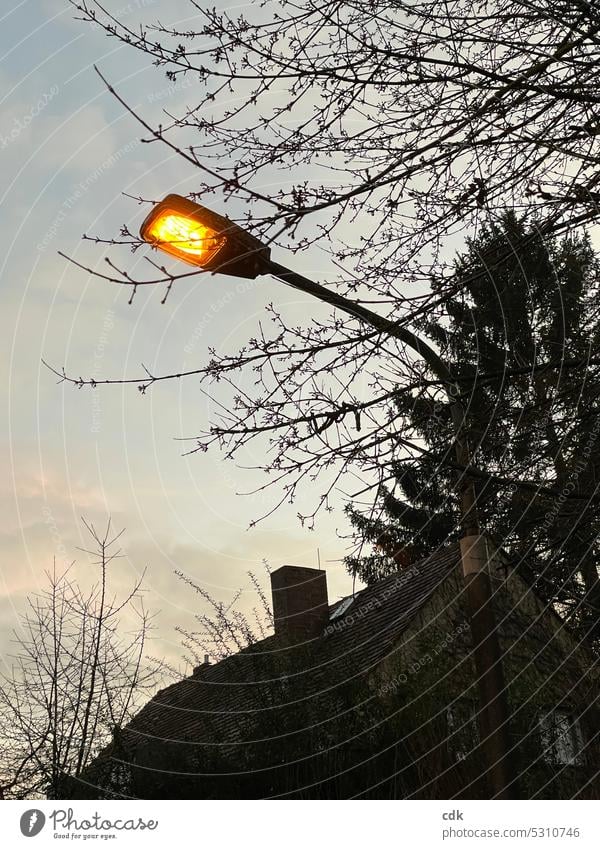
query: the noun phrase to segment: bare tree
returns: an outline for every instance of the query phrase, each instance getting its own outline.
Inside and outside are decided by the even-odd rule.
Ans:
[[[122,555],[117,543],[123,532],[112,534],[110,519],[104,532],[98,532],[94,525],[83,520],[95,546],[89,552],[100,575],[90,590],[84,591],[71,577],[71,566],[59,573],[55,565],[47,574],[48,588],[29,597],[28,606],[15,633],[15,650],[10,671],[0,682],[0,780],[5,798],[58,798],[66,778],[80,776],[87,765],[139,708],[140,701],[152,692],[156,683],[158,670],[146,663],[145,654],[151,620],[142,601],[142,577],[121,600],[110,589],[111,564]],[[123,618],[133,616],[136,621],[133,631],[124,631]]]
[[[497,223],[508,205],[533,216],[538,234],[556,234],[597,219],[600,123],[595,78],[600,39],[599,10],[584,0],[535,4],[527,0],[367,3],[287,3],[253,10],[253,20],[189,3],[195,17],[184,31],[158,24],[134,28],[91,0],[71,0],[79,18],[99,24],[110,37],[145,55],[174,82],[190,77],[199,90],[190,107],[156,125],[133,108],[100,70],[103,81],[150,141],[176,154],[193,182],[192,197],[225,197],[238,217],[270,244],[299,252],[315,244],[329,256],[337,275],[330,289],[377,311],[398,327],[419,330],[429,317],[443,322],[446,299],[467,287],[469,275],[457,278],[446,240],[476,232],[482,220]],[[400,340],[341,313],[297,326],[275,307],[268,306],[268,319],[240,350],[209,352],[209,361],[186,373],[155,374],[148,370],[128,380],[144,393],[159,382],[195,375],[215,399],[216,416],[190,443],[191,452],[218,446],[232,459],[252,440],[264,445],[266,484],[278,493],[266,514],[283,502],[293,502],[300,486],[310,484],[315,494],[313,505],[300,519],[311,526],[318,511],[331,508],[333,493],[372,502],[396,461],[423,458],[423,446],[408,433],[397,403],[400,397],[444,404],[449,385]],[[148,276],[133,274],[113,251],[138,249],[142,242],[124,226],[119,236],[85,236],[111,248],[107,271],[97,276],[135,291],[142,285],[162,286],[166,298],[175,283],[203,272],[174,270],[150,259]],[[563,349],[550,362],[537,355],[522,367],[534,373],[585,370],[592,363]],[[557,496],[557,480],[542,474],[525,483],[506,476],[506,483]],[[59,378],[93,386],[114,381],[77,378],[57,368]],[[459,472],[451,446],[442,461]],[[478,381],[497,380],[483,366],[478,371]],[[277,191],[267,195],[261,186],[276,181]],[[567,494],[570,501],[586,501],[588,494]],[[468,415],[470,397],[461,399]]]
[[[192,630],[180,625],[175,626],[182,639],[182,645],[186,653],[184,657],[187,663],[193,666],[202,662],[207,658],[217,662],[264,639],[273,632],[273,613],[265,592],[254,572],[247,572],[252,586],[255,602],[250,612],[245,612],[239,608],[238,604],[244,593],[242,589],[237,590],[231,601],[227,604],[214,598],[208,591],[182,572],[176,571],[176,575],[202,598],[207,606],[207,611],[196,614],[195,618],[199,627]]]
[[[191,440],[191,452],[219,446],[228,459],[244,454],[250,441],[264,446],[262,468],[278,494],[267,514],[284,502],[294,502],[300,486],[311,489],[315,502],[299,519],[311,526],[318,511],[333,509],[334,498],[368,496],[368,511],[398,462],[426,457],[426,447],[408,429],[398,399],[439,405],[453,416],[451,443],[437,461],[456,472],[465,534],[477,536],[475,480],[491,480],[491,470],[477,468],[477,436],[469,432],[472,376],[462,381],[454,362],[444,363],[422,333],[431,319],[443,324],[448,296],[468,291],[469,274],[457,277],[447,242],[475,235],[481,222],[498,223],[508,207],[530,215],[538,235],[555,235],[598,220],[600,127],[596,81],[600,36],[600,12],[587,0],[485,0],[330,2],[315,4],[308,0],[253,7],[253,18],[206,8],[191,0],[194,16],[183,31],[171,25],[130,26],[92,0],[70,0],[81,18],[99,23],[112,38],[145,55],[175,83],[186,76],[198,83],[199,93],[188,107],[155,123],[130,106],[103,70],[98,72],[111,93],[143,130],[144,138],[176,155],[193,180],[191,197],[217,196],[231,202],[233,213],[267,243],[298,253],[314,246],[327,254],[338,276],[319,297],[340,311],[299,325],[269,305],[269,324],[260,324],[246,345],[232,351],[209,351],[209,361],[184,374],[145,373],[129,380],[144,393],[159,382],[195,374],[215,394],[216,416]],[[119,235],[84,237],[111,248],[105,273],[97,277],[130,289],[132,299],[140,286],[160,286],[166,299],[176,283],[199,273],[174,271],[151,258],[141,273],[114,257],[119,249],[138,250],[141,240],[124,225]],[[596,490],[561,492],[557,476],[538,468],[531,480],[493,474],[495,483],[583,504],[600,499]],[[572,356],[565,344],[550,360],[533,351],[531,358],[503,372],[555,375],[599,364],[597,356]],[[113,381],[79,378],[57,368],[59,378],[81,386]],[[476,383],[498,380],[483,360],[476,364]],[[482,256],[483,274],[504,257]],[[305,279],[301,291],[316,294],[316,284]],[[501,668],[488,657],[486,669]]]

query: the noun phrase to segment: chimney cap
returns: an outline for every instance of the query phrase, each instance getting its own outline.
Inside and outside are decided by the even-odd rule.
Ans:
[[[314,573],[315,575],[322,574],[325,570],[318,568],[312,567],[308,567],[295,564],[284,564],[272,572],[271,571],[271,575],[273,575],[281,572],[284,570],[301,570],[302,573]]]
[[[203,663],[196,665],[193,669],[193,676],[197,676],[202,673],[205,669],[211,665],[208,654],[205,654]]]

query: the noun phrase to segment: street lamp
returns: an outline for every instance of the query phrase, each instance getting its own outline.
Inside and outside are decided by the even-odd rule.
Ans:
[[[396,336],[420,353],[438,372],[446,367],[433,351],[415,336],[397,324],[272,260],[269,247],[231,220],[197,203],[176,194],[168,194],[145,218],[140,228],[140,237],[151,246],[192,265],[212,272],[253,279],[260,275],[269,274],[298,289],[355,316],[385,334]]]
[[[264,272],[270,257],[270,249],[254,236],[229,219],[214,212],[201,205],[176,194],[169,194],[165,199],[155,206],[145,219],[140,228],[140,237],[153,246],[189,264],[209,270],[246,278],[254,278]]]
[[[513,761],[509,736],[509,714],[503,670],[502,654],[493,607],[493,592],[488,567],[489,560],[485,538],[480,531],[474,482],[468,471],[472,463],[464,426],[466,412],[460,398],[460,388],[450,368],[428,344],[398,322],[392,321],[272,260],[269,248],[234,222],[200,205],[178,195],[170,194],[151,211],[141,226],[140,237],[153,246],[188,263],[210,271],[248,278],[268,273],[297,289],[354,316],[382,334],[398,338],[418,354],[429,366],[443,384],[448,396],[453,425],[459,480],[460,509],[462,534],[460,542],[461,558],[480,699],[479,725],[481,744],[487,766],[488,779],[495,798],[514,798],[517,794],[517,776]]]

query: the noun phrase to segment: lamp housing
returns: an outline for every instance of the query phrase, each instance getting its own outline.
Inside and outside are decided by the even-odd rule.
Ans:
[[[197,203],[176,194],[169,194],[151,210],[141,225],[140,236],[148,244],[192,265],[211,271],[251,279],[267,271],[271,250],[257,238],[229,219]]]

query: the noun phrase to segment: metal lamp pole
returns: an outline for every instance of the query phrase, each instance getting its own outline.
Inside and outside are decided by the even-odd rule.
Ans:
[[[493,592],[488,566],[488,557],[485,539],[481,535],[474,482],[468,472],[471,462],[469,446],[464,431],[465,411],[459,396],[459,389],[448,367],[432,348],[420,338],[402,326],[269,259],[263,273],[268,273],[290,286],[337,308],[359,319],[384,334],[396,337],[421,356],[440,380],[444,382],[450,403],[455,439],[455,450],[459,474],[458,492],[460,500],[461,527],[462,533],[460,543],[462,565],[480,702],[479,723],[481,746],[485,759],[489,786],[495,799],[518,798],[517,772],[511,752],[509,732],[509,709],[503,672],[502,655],[493,603]]]

